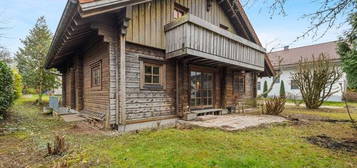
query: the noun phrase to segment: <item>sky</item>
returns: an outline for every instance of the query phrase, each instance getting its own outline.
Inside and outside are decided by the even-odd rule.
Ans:
[[[340,27],[336,26],[332,29],[323,37],[319,39],[313,39],[310,37],[293,42],[310,26],[308,19],[301,19],[302,15],[310,13],[316,10],[319,6],[319,4],[310,2],[314,0],[288,0],[286,7],[287,16],[274,15],[271,19],[267,4],[261,3],[266,0],[261,0],[256,3],[251,3],[244,6],[247,14],[263,46],[269,51],[273,48],[275,50],[280,50],[284,46],[289,45],[291,48],[337,40],[340,35],[346,30],[347,26]],[[50,29],[54,33],[56,29],[67,0],[0,0],[0,27],[7,27],[0,34],[4,34],[5,38],[0,38],[0,45],[9,49],[11,53],[15,53],[22,45],[20,39],[24,39],[37,20],[41,16],[45,16]],[[339,22],[344,21],[341,18]]]

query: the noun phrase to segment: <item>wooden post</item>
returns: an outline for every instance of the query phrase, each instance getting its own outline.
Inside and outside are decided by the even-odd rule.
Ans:
[[[119,39],[119,51],[120,61],[119,70],[118,70],[120,75],[119,82],[119,111],[120,115],[117,116],[120,117],[116,120],[120,121],[119,124],[124,125],[126,125],[126,44],[126,37],[127,29],[129,25],[129,21],[132,17],[132,6],[128,6],[123,10],[120,16],[119,24],[121,29],[120,28]]]
[[[120,60],[120,73],[120,80],[119,84],[120,96],[119,100],[120,104],[120,123],[121,125],[125,125],[126,123],[126,69],[125,44],[126,39],[125,38],[125,34],[120,34],[119,41]]]
[[[60,73],[62,73],[62,99],[61,97],[62,101],[62,106],[65,107],[66,105],[66,86],[67,88],[66,83],[66,76],[67,72],[65,71]]]
[[[180,107],[179,109],[180,100],[179,102],[180,97],[180,93],[179,82],[179,62],[180,61],[176,60],[176,115],[180,115],[182,117],[179,113],[179,112]]]
[[[83,108],[83,60],[80,54],[78,53],[77,52],[75,59],[75,84],[76,96],[75,94],[76,100],[76,109],[77,111],[81,111]]]

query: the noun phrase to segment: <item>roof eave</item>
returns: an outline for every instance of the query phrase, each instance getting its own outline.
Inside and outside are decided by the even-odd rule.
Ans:
[[[49,49],[46,60],[45,67],[48,68],[52,68],[50,65],[50,63],[53,58],[55,54],[55,49],[58,44],[57,44],[65,30],[68,25],[69,22],[72,17],[73,13],[77,8],[77,4],[78,4],[77,0],[68,0],[68,1],[65,8],[58,25],[54,36]]]
[[[102,0],[100,1],[96,1],[85,3],[80,4],[81,13],[81,17],[84,18],[92,16],[117,10],[125,7],[148,2],[153,1],[151,0]]]

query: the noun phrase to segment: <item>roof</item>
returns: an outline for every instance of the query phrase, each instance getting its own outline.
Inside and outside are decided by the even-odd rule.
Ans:
[[[339,60],[340,58],[336,51],[337,45],[337,41],[331,41],[333,42],[329,42],[312,45],[294,48],[281,50],[281,51],[272,52],[268,54],[269,59],[270,58],[271,62],[275,68],[279,66],[279,60],[282,59],[281,66],[293,65],[298,64],[301,58],[306,59],[310,61],[313,59],[313,56],[317,57],[322,53],[324,53],[326,57],[330,60]]]
[[[94,2],[96,0],[79,0],[79,1],[81,4],[84,3]]]
[[[55,67],[60,61],[56,62],[57,57],[64,57],[71,53],[76,46],[73,44],[69,44],[69,40],[73,41],[73,37],[71,37],[71,34],[75,34],[70,30],[75,30],[78,35],[85,30],[91,33],[87,29],[89,26],[79,29],[80,26],[84,27],[79,22],[83,19],[88,18],[92,16],[115,11],[124,7],[133,5],[141,3],[149,2],[152,0],[68,0],[68,2],[63,13],[62,17],[58,26],[47,57],[46,64],[47,68]],[[235,19],[231,19],[237,22],[236,25],[244,27],[238,28],[240,29],[247,30],[250,40],[256,43],[261,46],[259,39],[252,26],[239,0],[222,0],[218,3],[223,3],[223,5],[227,5],[231,8],[226,11],[228,15]],[[272,67],[269,58],[265,57],[266,70],[266,74],[270,75],[274,75],[274,70],[270,67]],[[76,40],[74,44],[78,44],[82,41]],[[67,46],[75,46],[71,48]],[[233,16],[231,13],[228,12],[233,12]]]

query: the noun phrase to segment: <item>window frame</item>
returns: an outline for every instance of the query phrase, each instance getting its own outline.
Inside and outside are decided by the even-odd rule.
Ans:
[[[91,78],[90,79],[90,85],[92,89],[96,89],[101,90],[102,88],[102,74],[103,76],[102,71],[102,60],[100,60],[96,62],[91,64],[90,67]],[[94,74],[94,70],[98,70],[99,71],[98,75],[99,73],[99,83],[98,85],[94,85],[95,80],[93,74]]]
[[[219,24],[219,26],[220,28],[225,30],[228,31],[229,31],[229,27],[223,24]]]
[[[166,64],[162,63],[157,63],[153,61],[147,61],[141,60],[140,63],[140,89],[157,90],[161,90],[166,89]],[[145,72],[145,70],[146,66],[157,67],[159,68],[159,72],[158,77],[159,77],[159,82],[157,83],[153,83],[153,81],[150,83],[146,83],[145,79],[147,75],[151,75]],[[154,75],[153,70],[152,68],[152,74],[151,72],[152,77],[152,81],[154,76],[158,76],[157,75]]]
[[[294,85],[295,86],[297,87],[294,87],[293,88],[293,83],[297,81],[295,80],[291,80],[290,82],[290,86],[291,90],[299,90],[299,88],[297,84]]]
[[[173,17],[174,19],[178,19],[185,15],[185,14],[189,13],[189,8],[186,7],[176,2],[174,4]],[[181,14],[182,15],[178,17],[174,16],[177,14],[175,14],[176,12]]]
[[[280,77],[282,76],[277,77],[277,80],[275,82],[275,84],[279,84],[281,79]]]
[[[191,109],[195,110],[196,109],[200,109],[213,108],[215,104],[215,85],[214,87],[215,81],[215,74],[214,70],[209,70],[204,68],[192,67],[189,70],[189,75],[188,73],[189,79],[189,104],[191,108]],[[193,105],[191,101],[192,101],[192,96],[191,98],[192,90],[191,84],[192,80],[191,75],[192,72],[199,72],[203,74],[210,74],[211,76],[211,88],[205,89],[203,89],[203,85],[202,84],[198,92],[202,92],[200,91],[205,90],[207,91],[207,95],[204,97],[205,96],[201,96],[198,98],[195,99],[200,99],[200,105]],[[207,105],[204,105],[204,98],[206,98],[207,99]],[[211,91],[211,95],[209,97],[208,94],[209,89]],[[209,101],[210,98],[211,100],[211,104],[208,103]],[[201,84],[203,81],[201,77],[201,79]]]
[[[239,95],[245,95],[246,93],[246,80],[245,75],[246,74],[243,73],[239,74],[238,79],[238,91]],[[243,87],[240,85],[243,84]]]
[[[261,89],[261,82],[259,80],[257,83],[257,90],[260,91]]]

